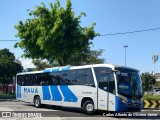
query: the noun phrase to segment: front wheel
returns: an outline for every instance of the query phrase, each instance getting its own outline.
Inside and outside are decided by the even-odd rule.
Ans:
[[[34,98],[34,105],[36,108],[40,108],[41,106],[41,100],[39,96],[38,96]]]
[[[91,115],[92,113],[93,115],[95,111],[94,108],[94,103],[90,100],[86,100],[88,101],[85,101],[82,108],[85,113]]]

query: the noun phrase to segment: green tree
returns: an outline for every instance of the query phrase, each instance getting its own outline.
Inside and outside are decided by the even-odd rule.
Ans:
[[[22,71],[22,69],[23,69],[21,65],[15,62],[15,58],[14,54],[9,51],[9,49],[8,49],[4,48],[6,49],[1,49],[0,52],[0,83],[4,84],[3,85],[3,88],[6,93],[8,93],[8,85],[11,83],[13,83],[13,78],[17,73]]]
[[[31,62],[36,66],[36,70],[44,70],[46,68],[59,66],[58,62],[54,61],[51,65],[49,62],[43,60],[37,59],[35,59]]]
[[[45,59],[50,63],[54,63],[52,62],[57,61],[59,65],[63,65],[74,64],[73,60],[85,61],[86,57],[90,51],[90,45],[92,44],[91,39],[92,41],[94,37],[98,35],[94,30],[95,23],[88,27],[81,27],[80,24],[80,20],[82,16],[86,16],[85,12],[81,12],[79,16],[76,17],[73,10],[72,9],[72,5],[70,0],[66,0],[66,7],[64,8],[60,6],[60,4],[59,0],[57,0],[54,4],[50,3],[50,8],[46,8],[45,4],[43,2],[41,6],[36,6],[34,11],[30,11],[29,14],[32,17],[24,22],[24,24],[21,20],[15,27],[18,31],[17,35],[16,36],[20,38],[20,42],[16,43],[15,46],[24,49],[24,52],[23,57],[25,57],[35,59]],[[81,59],[78,59],[80,54],[81,56],[82,54]]]
[[[102,49],[98,50],[90,50],[90,51],[87,55],[86,53],[86,57],[84,60],[83,56],[84,58],[84,55],[81,55],[84,53],[77,54],[77,56],[69,60],[72,62],[70,62],[71,64],[69,65],[80,65],[91,64],[95,64],[104,63],[105,60],[103,58],[99,58],[102,54],[104,50]],[[56,67],[61,65],[56,61],[55,61],[52,63],[50,63],[46,61],[38,59],[33,60],[32,62],[36,67],[37,70],[42,70],[46,68],[52,67]]]
[[[144,91],[148,91],[152,90],[155,84],[156,84],[156,80],[155,76],[149,73],[142,73],[141,78],[142,78],[142,82]]]
[[[103,58],[99,58],[102,54],[104,51],[105,50],[102,49],[98,50],[91,50],[87,58],[87,63],[85,64],[98,64],[106,62],[105,61],[105,59]]]
[[[72,57],[70,59],[70,65],[80,65],[91,64],[95,64],[104,63],[105,59],[101,58],[99,58],[102,54],[104,51],[105,50],[101,49],[99,50],[89,50],[86,52],[85,53],[81,52],[76,54]]]

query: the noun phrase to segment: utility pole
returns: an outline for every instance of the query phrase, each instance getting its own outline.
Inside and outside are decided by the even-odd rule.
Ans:
[[[152,58],[154,66],[153,71],[153,75],[155,75],[156,74],[155,69],[155,65],[158,60],[158,58],[159,56],[154,53],[152,54]]]
[[[126,65],[126,49],[128,46],[126,45],[124,46],[123,46],[125,49],[125,67]]]

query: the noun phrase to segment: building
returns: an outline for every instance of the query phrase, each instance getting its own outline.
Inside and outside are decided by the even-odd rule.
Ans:
[[[8,93],[15,93],[15,84],[9,84],[8,87]],[[5,93],[5,89],[4,91],[3,86],[4,85],[0,84],[0,92]]]
[[[156,73],[155,75],[156,79],[156,82],[159,83],[160,83],[160,73]]]
[[[27,68],[22,70],[24,71],[22,72],[28,72],[35,71],[35,68]]]

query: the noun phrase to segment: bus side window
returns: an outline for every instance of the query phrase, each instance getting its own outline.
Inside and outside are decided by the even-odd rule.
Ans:
[[[23,76],[19,75],[17,77],[17,83],[18,85],[22,85],[23,80]]]
[[[77,70],[71,70],[70,73],[70,75],[68,79],[69,79],[69,83],[67,84],[71,85],[74,85],[75,83],[76,71]]]
[[[76,74],[75,83],[73,84],[80,85],[84,85],[88,86],[95,87],[95,86],[92,73],[91,68],[86,68],[84,69],[78,69],[76,70]]]
[[[115,87],[115,81],[113,73],[110,73],[109,86],[109,92],[113,94],[116,94]]]
[[[112,72],[110,72],[111,70],[111,68],[103,67],[95,67],[94,69],[95,73],[99,88],[105,91],[107,91],[111,93],[115,94],[115,83],[114,76]]]
[[[51,81],[50,80],[51,85],[56,85],[57,82],[56,75],[55,73],[49,73],[49,77]]]
[[[98,87],[103,90],[106,91],[108,91],[108,75],[106,74],[107,70],[104,69],[106,68],[100,67],[95,67],[94,69],[96,77],[98,83]]]
[[[69,81],[70,71],[62,71],[61,74],[61,85],[68,85]]]
[[[17,84],[23,86],[27,86],[31,85],[31,80],[29,79],[29,75],[18,75],[17,78]]]
[[[73,70],[68,70],[70,71],[62,71],[61,74],[62,82],[61,80],[61,85],[73,85],[74,84],[75,76],[75,72],[77,71]]]
[[[27,78],[28,84],[28,85],[33,86],[37,86],[36,79],[36,75],[34,74],[30,74],[30,76],[29,74]]]
[[[51,85],[60,85],[61,83],[61,79],[62,79],[60,75],[60,72],[52,72],[54,73],[49,73],[49,76],[51,80]]]
[[[58,71],[55,75],[56,80],[55,81],[56,86],[57,85],[61,85],[61,79],[62,79],[59,72]]]
[[[53,76],[49,74],[47,74],[46,79],[46,80],[49,86],[50,85],[54,85],[52,80],[53,78]]]
[[[30,86],[31,84],[30,76],[28,75],[26,75],[26,86]]]
[[[47,85],[48,84],[46,78],[46,74],[44,73],[39,73],[41,74],[37,74],[37,80],[36,80],[38,84],[38,85],[42,86],[43,85]]]

